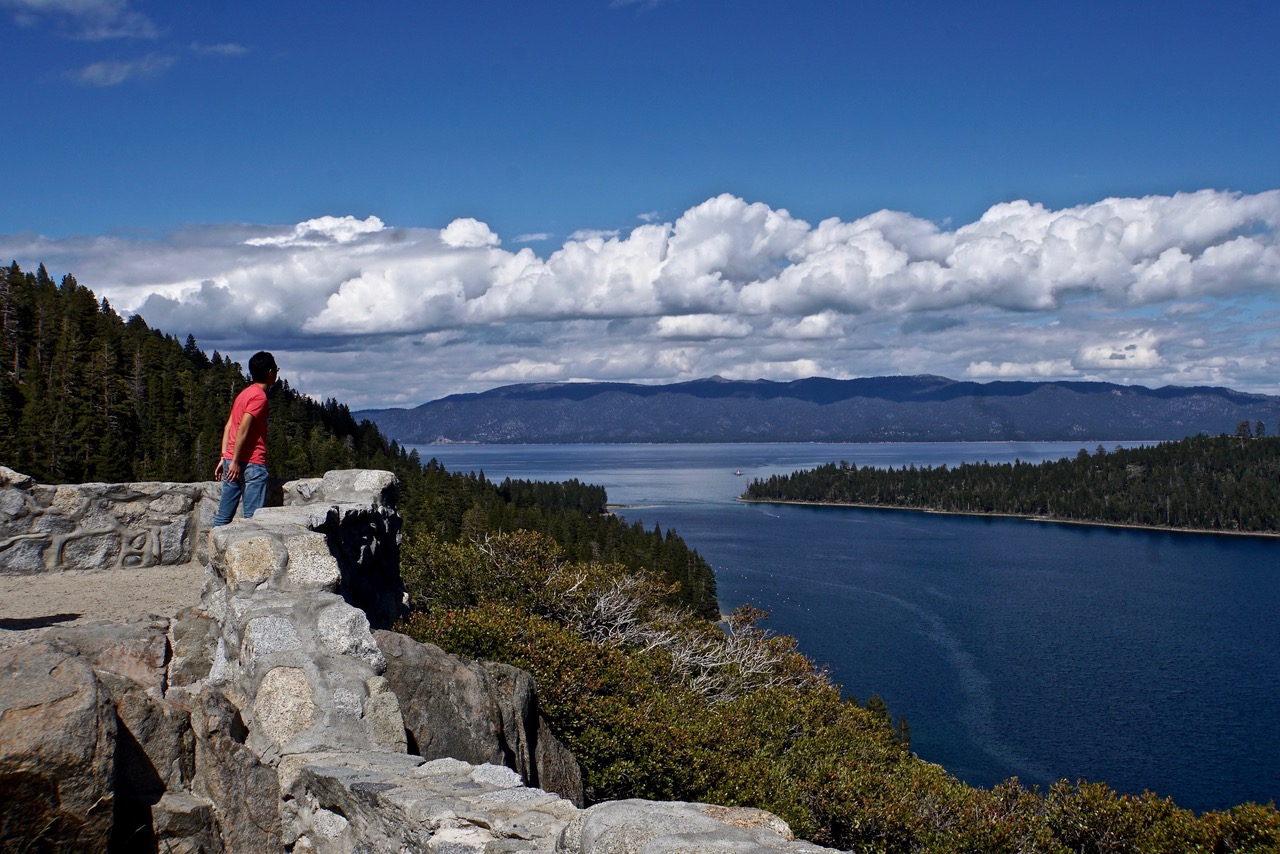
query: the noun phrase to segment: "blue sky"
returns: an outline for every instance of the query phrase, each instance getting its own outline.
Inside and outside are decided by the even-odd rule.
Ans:
[[[1280,65],[1275,48],[1280,6],[1270,3],[725,3],[712,0],[422,3],[150,3],[133,0],[0,0],[6,60],[0,102],[9,121],[0,141],[8,203],[0,207],[0,256],[76,277],[122,309],[244,361],[256,348],[272,349],[297,387],[359,406],[403,405],[514,381],[588,379],[666,382],[716,374],[740,378],[934,373],[968,379],[1096,379],[1149,385],[1206,383],[1280,394],[1280,359],[1272,352],[1280,319]]]

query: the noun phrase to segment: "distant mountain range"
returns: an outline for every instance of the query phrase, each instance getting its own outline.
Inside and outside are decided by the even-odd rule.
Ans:
[[[452,395],[411,409],[364,410],[352,414],[374,421],[384,434],[404,444],[447,442],[509,443],[845,442],[922,441],[1177,439],[1200,433],[1233,433],[1241,420],[1262,421],[1271,435],[1280,430],[1280,397],[1243,393],[1224,388],[1168,386],[1156,389],[1097,382],[961,382],[934,375],[841,379],[811,378],[787,382],[726,380],[718,377],[668,385],[608,383],[542,383],[505,386],[481,393]]]

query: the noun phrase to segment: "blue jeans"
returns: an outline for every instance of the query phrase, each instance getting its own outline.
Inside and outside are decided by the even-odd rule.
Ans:
[[[268,478],[267,468],[261,464],[245,463],[242,467],[241,479],[237,481],[223,481],[221,491],[219,508],[212,523],[214,527],[229,524],[243,498],[243,518],[248,519],[264,505]],[[229,462],[224,460],[224,470]]]

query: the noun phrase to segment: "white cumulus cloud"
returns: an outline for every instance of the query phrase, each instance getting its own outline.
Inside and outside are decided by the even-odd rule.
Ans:
[[[997,364],[990,361],[973,362],[964,370],[964,376],[971,379],[982,380],[1009,379],[1018,380],[1033,379],[1053,379],[1073,376],[1075,372],[1070,360],[1059,359],[1028,362],[1001,362]]]
[[[1132,371],[1136,369],[1147,369],[1159,366],[1161,362],[1158,339],[1152,332],[1144,330],[1116,341],[1096,344],[1082,348],[1073,360],[1073,365],[1080,369],[1107,371]]]
[[[750,323],[737,318],[708,314],[661,317],[653,326],[653,336],[662,339],[688,339],[743,338],[751,334],[752,328]]]
[[[582,229],[544,256],[523,245],[508,250],[487,223],[464,216],[438,229],[389,226],[376,217],[322,216],[288,226],[191,226],[165,238],[0,236],[0,253],[30,269],[43,261],[55,275],[67,271],[113,303],[176,335],[195,334],[201,345],[234,353],[265,348],[291,355],[294,372],[321,386],[297,386],[321,396],[342,393],[354,406],[424,400],[497,382],[561,379],[671,381],[711,375],[788,378],[803,372],[837,377],[930,372],[979,379],[1076,378],[1154,384],[1209,381],[1249,390],[1280,392],[1280,363],[1271,346],[1280,328],[1280,191],[1246,194],[1206,190],[1165,196],[1108,199],[1057,211],[1027,200],[997,204],[974,222],[944,227],[904,212],[878,211],[853,220],[825,219],[813,225],[779,208],[725,194],[707,200],[669,221],[646,222],[628,232]],[[347,383],[347,370],[364,376]]]
[[[443,229],[440,235],[441,241],[447,246],[454,248],[477,248],[498,245],[500,241],[486,224],[469,217],[456,219]]]
[[[248,246],[280,246],[317,247],[332,243],[343,244],[349,243],[364,235],[381,231],[384,227],[383,222],[373,215],[362,221],[350,216],[338,217],[326,216],[299,223],[287,233],[265,237],[250,238],[244,241]]]

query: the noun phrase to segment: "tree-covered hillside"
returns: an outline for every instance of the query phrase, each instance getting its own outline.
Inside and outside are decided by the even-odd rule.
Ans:
[[[207,356],[189,335],[184,343],[151,327],[138,315],[126,320],[68,274],[55,284],[42,264],[34,274],[22,272],[15,262],[0,275],[0,425],[0,460],[46,483],[145,480],[192,481],[211,478],[230,403],[247,382],[239,364],[217,353]],[[284,380],[272,391],[269,443],[273,476],[288,478],[348,465],[386,453],[390,448],[371,424],[357,425],[346,406],[331,400],[319,404],[295,391]]]
[[[1101,382],[960,382],[937,376],[919,375],[841,379],[813,377],[785,382],[727,380],[718,377],[663,385],[599,382],[525,383],[474,393],[452,395],[411,409],[366,410],[355,414],[372,419],[385,434],[405,442],[427,443],[441,438],[485,443],[772,442],[843,442],[1084,440],[1099,436],[1152,440],[1174,440],[1201,432],[1215,434],[1233,429],[1242,417],[1273,422],[1280,417],[1280,397],[1239,392],[1227,388],[1166,386],[1156,389]]]
[[[1280,533],[1280,437],[1266,437],[1261,421],[1256,429],[1242,421],[1235,436],[1197,436],[1147,447],[1105,449],[1100,445],[1092,455],[1082,449],[1075,458],[1039,463],[966,463],[957,466],[878,468],[842,462],[754,481],[742,496],[744,500],[900,507],[962,513],[1008,514],[1074,521],[1216,531]]]

